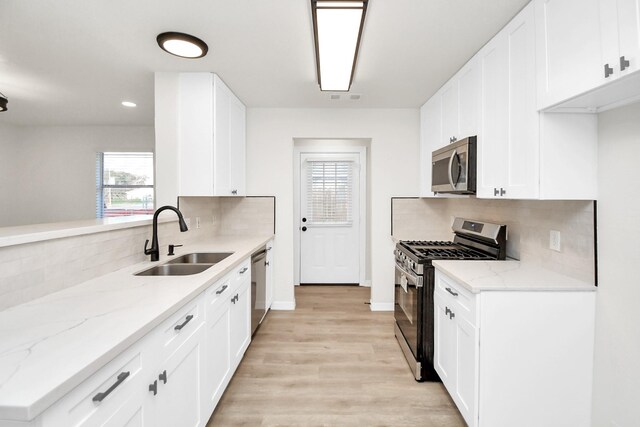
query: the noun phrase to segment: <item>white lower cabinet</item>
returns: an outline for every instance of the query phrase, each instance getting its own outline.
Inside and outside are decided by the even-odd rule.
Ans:
[[[200,427],[206,424],[250,343],[250,288],[251,282],[250,259],[246,259],[240,266],[180,309],[149,333],[63,397],[30,423],[19,425],[33,427],[123,427]]]
[[[470,292],[454,279],[436,269],[435,278],[435,340],[434,365],[446,388],[468,425],[472,427],[537,427],[542,426],[565,427],[590,427],[594,324],[595,292],[569,291],[483,291],[476,294]]]

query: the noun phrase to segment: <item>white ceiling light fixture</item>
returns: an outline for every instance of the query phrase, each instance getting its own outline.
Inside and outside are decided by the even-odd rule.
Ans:
[[[313,20],[318,81],[321,91],[349,91],[352,82],[364,23],[368,0],[359,1],[341,0],[311,0]]]
[[[204,57],[208,51],[208,47],[206,43],[200,39],[194,36],[188,34],[176,32],[166,32],[158,35],[157,40],[158,45],[165,51],[173,55],[184,58],[193,59]]]
[[[122,101],[121,105],[122,104],[125,107],[133,108],[137,106],[137,104],[133,102],[129,101]]]

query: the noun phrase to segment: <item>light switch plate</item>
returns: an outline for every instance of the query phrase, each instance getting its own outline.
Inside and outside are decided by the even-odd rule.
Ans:
[[[550,234],[549,248],[552,250],[560,252],[561,250],[561,235],[560,231],[552,230],[551,229]]]

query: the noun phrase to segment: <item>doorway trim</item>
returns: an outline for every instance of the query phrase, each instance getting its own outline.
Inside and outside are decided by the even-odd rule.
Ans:
[[[294,138],[293,175],[293,225],[294,253],[294,286],[300,286],[301,255],[300,244],[301,233],[300,226],[300,216],[301,188],[300,184],[301,174],[301,154],[306,153],[335,153],[339,154],[350,153],[359,155],[359,168],[360,184],[359,189],[360,203],[358,215],[360,220],[359,233],[359,286],[370,286],[366,279],[366,252],[367,208],[367,147],[363,145],[336,145],[340,141],[365,141],[365,138],[328,138],[324,139],[316,138]],[[296,145],[294,141],[315,141],[326,140],[327,146],[310,145],[300,146]]]

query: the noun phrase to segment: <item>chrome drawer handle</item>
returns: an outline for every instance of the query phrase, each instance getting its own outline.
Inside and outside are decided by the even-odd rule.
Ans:
[[[220,289],[216,291],[216,294],[219,295],[223,293],[228,287],[228,285],[224,284],[226,285],[223,285]]]
[[[167,382],[167,372],[165,369],[163,372],[159,374],[159,380],[163,381],[165,385]]]
[[[448,287],[444,288],[452,295],[456,297],[459,295],[459,294],[455,292],[450,288]]]
[[[95,402],[100,402],[116,389],[119,385],[123,383],[130,374],[130,371],[120,373],[117,377],[117,381],[112,385],[104,392],[100,392],[95,395],[92,400]]]
[[[248,269],[249,268],[246,267],[242,268],[239,272],[239,274],[244,274]]]
[[[189,315],[187,316],[186,316],[185,320],[182,324],[174,326],[174,330],[179,331],[183,328],[192,320],[194,316],[193,315]]]
[[[148,390],[153,393],[154,396],[157,395],[157,380],[153,380],[155,381],[153,383],[149,385]]]

